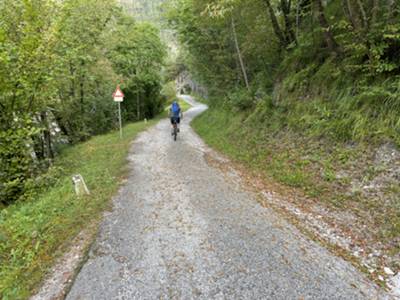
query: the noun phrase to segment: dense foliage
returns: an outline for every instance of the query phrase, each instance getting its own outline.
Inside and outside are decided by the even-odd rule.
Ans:
[[[94,135],[108,131],[116,126],[116,105],[110,97],[117,83],[122,83],[122,87],[126,93],[126,100],[123,105],[123,114],[126,121],[152,117],[161,110],[160,86],[160,74],[165,54],[165,47],[160,39],[158,30],[149,24],[136,23],[131,17],[125,15],[115,1],[101,0],[68,0],[64,1],[46,0],[12,1],[6,0],[0,2],[0,203],[8,204],[28,193],[29,187],[39,184],[37,176],[53,160],[58,145],[83,141]]]
[[[343,141],[393,141],[400,145],[400,7],[398,1],[386,0],[352,1],[294,0],[177,0],[169,6],[168,17],[171,24],[177,31],[186,56],[186,64],[192,73],[206,85],[215,105],[224,105],[235,112],[257,112],[262,122],[267,122],[278,131],[284,129],[294,130],[309,135]]]

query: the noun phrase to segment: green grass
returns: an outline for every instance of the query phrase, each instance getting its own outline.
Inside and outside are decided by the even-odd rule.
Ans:
[[[85,226],[98,219],[102,212],[109,206],[110,200],[117,191],[122,178],[127,172],[127,165],[126,158],[133,138],[140,132],[156,122],[152,120],[146,124],[142,122],[128,125],[124,127],[124,136],[121,141],[118,131],[93,138],[87,142],[66,148],[56,160],[53,170],[58,170],[56,184],[43,193],[36,199],[29,202],[18,203],[0,211],[0,299],[23,299],[28,298],[59,255],[66,249],[71,241]],[[74,193],[71,176],[75,174],[82,174],[91,192],[90,196],[78,198]]]
[[[179,98],[178,102],[183,112],[184,112],[190,109],[192,106],[186,102],[180,99]]]

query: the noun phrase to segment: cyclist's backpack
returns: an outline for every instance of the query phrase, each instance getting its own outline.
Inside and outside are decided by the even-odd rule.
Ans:
[[[177,117],[179,116],[180,112],[180,108],[178,104],[179,103],[174,102],[172,105],[172,106],[171,110],[173,115]]]

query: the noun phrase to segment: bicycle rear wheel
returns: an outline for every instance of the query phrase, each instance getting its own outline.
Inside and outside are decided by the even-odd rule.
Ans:
[[[173,130],[172,135],[175,142],[177,140],[178,128],[177,124],[175,122],[173,125]]]

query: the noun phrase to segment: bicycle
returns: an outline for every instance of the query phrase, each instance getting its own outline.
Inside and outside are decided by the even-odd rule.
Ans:
[[[177,141],[178,131],[179,133],[178,123],[176,119],[173,122],[173,129],[172,134],[174,141]]]

